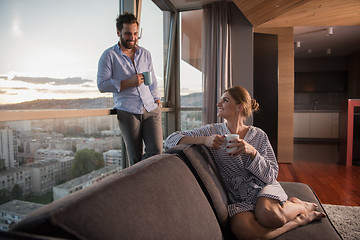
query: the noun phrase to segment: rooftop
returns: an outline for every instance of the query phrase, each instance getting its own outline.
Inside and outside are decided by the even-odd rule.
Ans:
[[[56,186],[56,188],[61,189],[68,189],[82,184],[88,182],[92,179],[99,177],[99,176],[107,174],[109,172],[116,170],[120,171],[121,170],[121,166],[115,165],[110,165],[105,167],[104,167],[82,176],[67,182],[60,185]]]
[[[45,205],[41,204],[29,202],[18,200],[13,200],[11,201],[0,205],[0,212],[12,213],[14,214],[23,215],[27,215],[35,210],[44,206]]]

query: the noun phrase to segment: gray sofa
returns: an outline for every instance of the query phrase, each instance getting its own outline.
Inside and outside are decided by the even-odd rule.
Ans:
[[[189,240],[234,239],[230,231],[228,214],[226,209],[227,198],[210,152],[206,147],[197,145],[180,145],[167,150],[164,154],[155,156],[134,165],[96,184],[50,204],[38,210],[13,227],[10,232],[2,233],[4,239],[75,239],[184,239]],[[342,239],[327,218],[280,235],[277,239]],[[301,183],[295,183],[281,182],[283,187],[290,197],[295,195],[303,200],[315,202],[320,204],[315,194],[309,186]]]

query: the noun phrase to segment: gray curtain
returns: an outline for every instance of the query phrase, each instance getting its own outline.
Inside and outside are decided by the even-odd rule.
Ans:
[[[231,69],[231,39],[230,16],[229,2],[225,1],[221,1],[210,4],[204,6],[203,13],[203,44],[204,48],[203,53],[203,72],[204,76],[203,79],[204,83],[203,106],[203,114],[202,118],[204,124],[218,122],[221,120],[217,117],[217,109],[216,105],[224,90],[232,86]]]

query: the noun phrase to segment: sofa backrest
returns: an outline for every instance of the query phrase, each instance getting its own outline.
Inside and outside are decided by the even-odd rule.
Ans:
[[[179,155],[189,167],[192,172],[197,179],[204,193],[207,197],[216,215],[224,237],[226,239],[230,239],[234,238],[231,232],[230,227],[230,222],[228,213],[227,208],[228,203],[227,196],[222,180],[217,169],[217,166],[213,158],[211,153],[207,147],[203,145],[178,145],[174,147],[166,150],[167,153],[175,153]]]
[[[223,239],[220,227],[213,211],[206,197],[203,193],[197,181],[185,163],[176,154],[161,154],[142,161],[88,188],[84,189],[48,205],[38,210],[14,227],[13,230],[40,234],[44,231],[43,227],[59,228],[80,239],[192,239],[196,240]]]

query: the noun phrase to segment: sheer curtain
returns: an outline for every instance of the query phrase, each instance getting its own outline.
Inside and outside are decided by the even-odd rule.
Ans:
[[[217,109],[216,105],[224,90],[232,86],[231,69],[231,39],[230,16],[229,2],[225,1],[221,1],[210,4],[204,6],[203,15],[203,47],[204,45],[203,56],[204,92],[203,97],[203,114],[202,118],[204,124],[221,121],[217,116]]]

